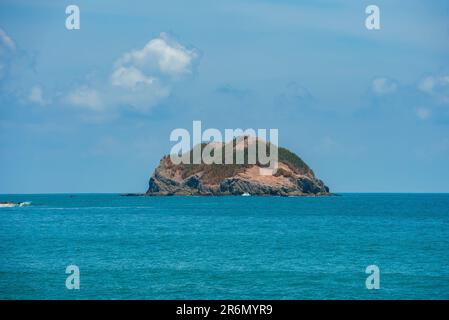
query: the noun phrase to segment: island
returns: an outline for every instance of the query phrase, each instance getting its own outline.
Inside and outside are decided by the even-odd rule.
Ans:
[[[203,163],[197,164],[188,163],[174,164],[169,155],[164,156],[155,170],[149,181],[149,186],[147,192],[141,195],[153,196],[189,195],[206,196],[242,195],[247,196],[326,196],[331,195],[328,188],[323,181],[317,178],[312,170],[299,156],[285,148],[278,147],[278,167],[273,175],[260,175],[260,168],[264,167],[257,162],[253,164],[247,163],[247,156],[243,164],[207,164]],[[247,152],[249,143],[255,143],[245,138],[243,146],[244,152]],[[225,148],[225,143],[213,142],[215,148]],[[237,142],[234,147],[234,153],[240,148]],[[208,144],[202,144],[195,147],[203,148]],[[192,156],[193,148],[190,152],[190,157]]]

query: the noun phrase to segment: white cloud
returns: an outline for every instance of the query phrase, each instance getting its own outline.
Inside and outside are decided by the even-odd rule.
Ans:
[[[116,109],[120,107],[128,107],[141,112],[146,112],[162,100],[170,95],[173,84],[184,76],[193,73],[194,62],[198,55],[196,49],[188,49],[174,40],[169,38],[164,32],[158,37],[149,41],[143,48],[124,53],[115,63],[108,82],[101,86],[84,87],[69,94],[66,101],[72,105],[84,107],[96,111],[104,111],[108,108]]]
[[[418,89],[427,94],[435,98],[444,103],[449,103],[449,75],[444,75],[440,76],[429,76],[422,79],[418,85]]]
[[[139,85],[151,85],[155,80],[154,78],[146,76],[138,69],[132,66],[130,67],[119,67],[115,69],[111,76],[111,83],[115,86],[119,86],[127,88],[134,89]]]
[[[386,95],[391,94],[396,92],[398,88],[398,86],[397,82],[391,79],[384,77],[378,77],[372,80],[371,88],[374,94],[379,95]]]
[[[141,50],[134,50],[124,54],[117,62],[116,65],[119,68],[125,66],[133,66],[145,72],[156,74],[167,75],[173,77],[177,77],[192,73],[193,62],[198,56],[196,49],[188,49],[171,38],[166,33],[161,33],[157,38],[150,40]]]
[[[76,106],[83,107],[89,109],[93,111],[101,111],[104,109],[102,99],[101,101],[100,95],[96,90],[86,87],[82,87],[77,89],[68,95],[67,98],[68,103]]]
[[[115,92],[110,92],[107,98],[108,105],[112,106],[123,107],[127,107],[137,111],[145,113],[165,98],[169,96],[171,91],[169,87],[162,86],[157,83],[154,83],[150,86],[143,86],[137,87],[131,90],[127,88],[118,88]]]

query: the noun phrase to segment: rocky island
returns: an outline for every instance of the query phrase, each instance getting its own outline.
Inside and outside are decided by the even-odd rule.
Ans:
[[[273,175],[259,175],[260,163],[252,164],[245,163],[239,164],[174,164],[169,156],[164,156],[149,181],[149,187],[145,195],[149,196],[170,195],[202,195],[206,196],[239,195],[278,196],[318,196],[331,195],[328,188],[320,179],[316,178],[311,168],[297,155],[285,148],[278,147],[278,168]],[[246,152],[248,147],[249,140],[244,140],[243,148]],[[215,143],[214,148],[224,148],[224,143]],[[239,148],[239,144],[233,145],[234,152]],[[203,148],[208,144],[203,144],[197,147]]]

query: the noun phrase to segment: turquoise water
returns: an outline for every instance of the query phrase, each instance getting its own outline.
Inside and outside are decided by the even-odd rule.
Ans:
[[[127,197],[93,194],[89,195],[1,195],[0,200],[33,201],[30,207],[0,208],[0,299],[9,299],[449,299],[449,194],[346,194],[334,197],[308,198],[252,197]],[[80,268],[80,290],[67,290],[65,268],[72,263]],[[380,268],[380,290],[367,290],[365,268],[373,263]]]

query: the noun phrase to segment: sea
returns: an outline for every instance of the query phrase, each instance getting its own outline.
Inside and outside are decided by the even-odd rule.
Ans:
[[[248,197],[234,196],[212,197],[177,196],[169,197],[133,197],[116,194],[76,194],[0,195],[0,201],[32,202],[27,207],[0,208],[0,299],[449,299],[449,194],[358,194],[344,193],[335,196],[323,197]],[[79,289],[72,287],[73,265],[78,271]],[[378,289],[371,287],[373,272],[374,265]]]

